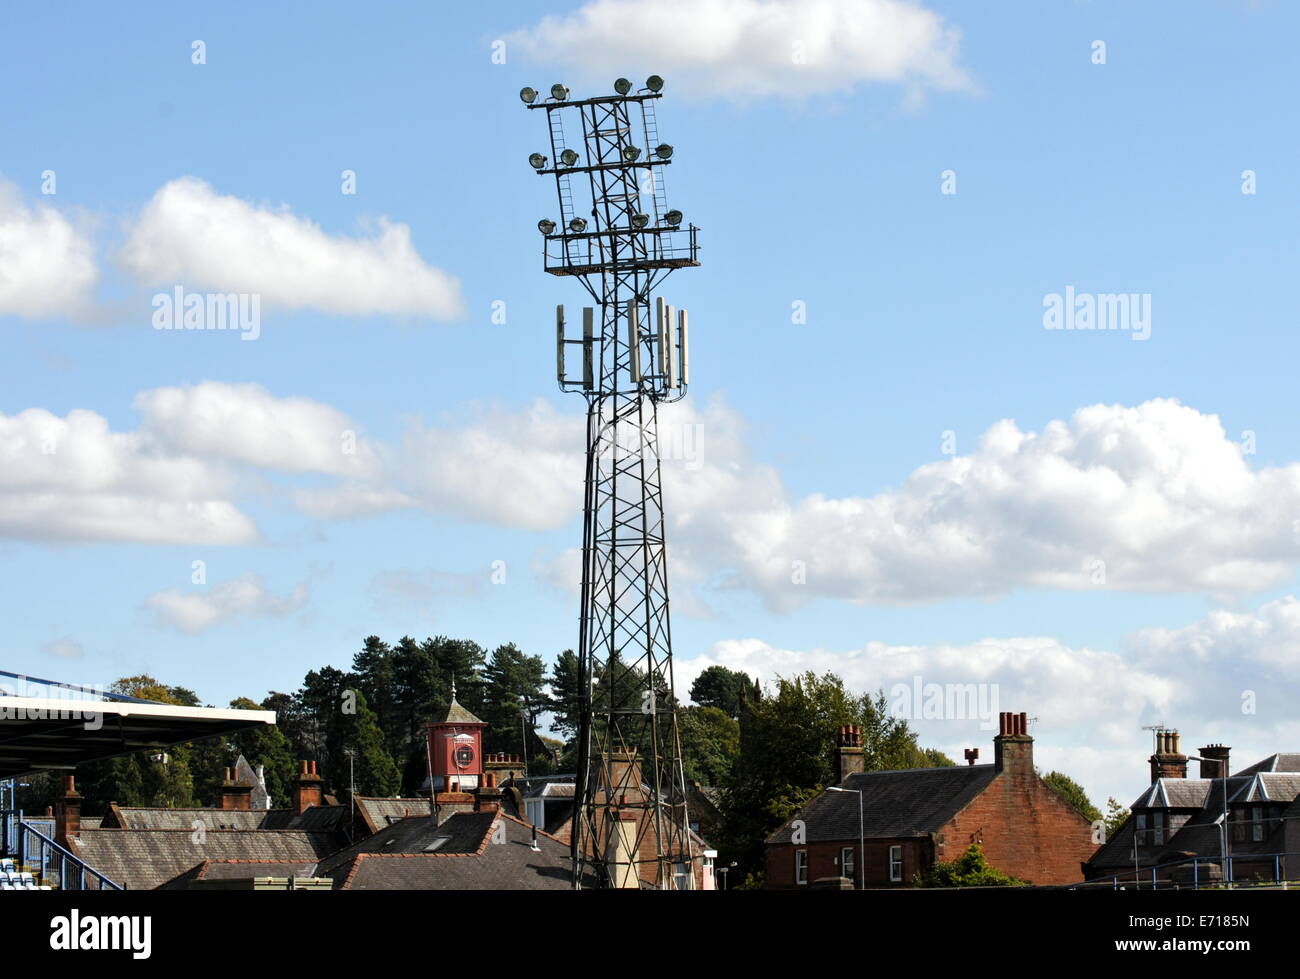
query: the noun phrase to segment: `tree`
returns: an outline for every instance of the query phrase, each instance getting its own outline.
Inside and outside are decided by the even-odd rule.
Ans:
[[[753,681],[746,673],[731,670],[716,664],[702,671],[691,686],[689,696],[698,706],[717,708],[733,719],[739,717],[742,705],[751,693]]]
[[[729,777],[733,761],[739,750],[740,724],[717,707],[693,706],[678,711],[678,723],[684,773],[687,780],[698,781],[703,785],[714,786],[723,784]]]
[[[914,880],[914,886],[925,887],[981,887],[1026,885],[1027,881],[1007,875],[989,864],[980,844],[973,842],[959,858],[949,862],[936,862],[924,875],[918,874]]]
[[[1109,841],[1129,817],[1131,812],[1123,806],[1113,797],[1108,797],[1107,810],[1104,818],[1105,830],[1105,839]]]
[[[482,719],[488,724],[484,746],[491,750],[504,750],[530,758],[534,754],[547,755],[546,750],[533,733],[538,715],[549,706],[549,699],[544,691],[546,668],[541,656],[527,656],[512,643],[496,647],[483,673],[485,696]]]
[[[290,805],[297,768],[293,746],[283,729],[278,725],[260,725],[231,735],[232,751],[236,759],[241,753],[255,770],[259,764],[264,768],[263,777],[273,808],[285,808]],[[260,706],[248,698],[237,698],[230,703],[231,709],[256,710]]]
[[[1079,784],[1061,772],[1053,771],[1042,777],[1044,782],[1057,793],[1057,795],[1091,823],[1103,818],[1101,812],[1092,804],[1085,791]]]
[[[578,656],[570,649],[560,653],[551,668],[550,685],[551,690],[552,730],[561,733],[567,740],[577,735],[579,721],[581,680]]]
[[[833,767],[839,727],[853,723],[861,727],[866,771],[930,766],[931,762],[904,720],[890,715],[883,690],[875,696],[852,694],[837,675],[807,672],[790,679],[779,678],[771,695],[747,697],[741,708],[738,752],[722,787],[723,839],[719,840],[720,860],[738,862],[737,877],[762,873],[764,840],[783,820],[776,815],[783,810],[783,801],[839,781],[839,774]]]

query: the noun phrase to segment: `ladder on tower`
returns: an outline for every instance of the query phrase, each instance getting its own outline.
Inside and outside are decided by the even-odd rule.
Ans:
[[[647,178],[651,183],[653,210],[653,227],[660,227],[663,222],[663,217],[667,212],[666,191],[662,165],[658,167],[651,166],[646,169]],[[653,156],[655,149],[660,143],[658,134],[654,100],[647,99],[641,102],[647,158]],[[656,258],[662,258],[662,243],[657,235],[655,241]]]

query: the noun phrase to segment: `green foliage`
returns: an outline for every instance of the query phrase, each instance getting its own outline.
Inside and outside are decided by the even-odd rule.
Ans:
[[[1091,823],[1102,818],[1101,812],[1092,804],[1085,791],[1080,785],[1063,773],[1057,771],[1053,771],[1042,777],[1044,782],[1051,788],[1068,804]]]
[[[1017,886],[1024,885],[1029,882],[1008,875],[989,865],[981,846],[973,842],[959,858],[949,862],[936,862],[927,873],[914,878],[914,887],[972,887]]]
[[[679,733],[682,749],[682,761],[686,779],[710,786],[724,784],[729,777],[733,760],[739,751],[740,724],[716,706],[696,706],[678,710]]]
[[[484,671],[485,691],[482,719],[488,724],[484,737],[491,750],[500,750],[530,756],[536,751],[544,750],[534,734],[538,716],[550,704],[545,690],[546,668],[541,656],[528,656],[512,643],[496,647]]]
[[[1105,828],[1105,839],[1109,841],[1130,816],[1130,810],[1124,807],[1113,797],[1108,797],[1107,810],[1104,818]]]
[[[917,745],[915,736],[904,720],[890,715],[884,693],[857,695],[847,690],[838,675],[807,672],[789,679],[779,678],[771,696],[749,696],[742,705],[740,719],[740,747],[722,787],[723,838],[718,841],[721,862],[737,861],[739,876],[762,873],[764,839],[798,806],[822,786],[836,784],[839,774],[833,767],[839,727],[855,723],[861,727],[866,770],[930,767],[933,760]]]
[[[719,709],[732,719],[739,718],[742,706],[752,695],[753,679],[743,672],[733,671],[718,664],[702,671],[691,686],[689,697],[699,706]]]

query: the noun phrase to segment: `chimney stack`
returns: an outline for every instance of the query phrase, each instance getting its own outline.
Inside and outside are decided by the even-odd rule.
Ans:
[[[1188,758],[1180,752],[1180,734],[1174,730],[1156,730],[1156,752],[1149,758],[1152,784],[1162,778],[1186,779]]]
[[[839,727],[835,770],[838,774],[838,782],[843,783],[850,775],[863,773],[865,768],[865,755],[861,740],[861,730],[859,725],[847,725]]]
[[[964,750],[964,756],[969,766],[975,765],[979,756],[979,748],[968,748]]]
[[[224,773],[224,778],[218,790],[218,809],[229,811],[246,811],[250,809],[250,803],[252,792],[252,786],[242,784],[237,781],[237,776],[235,768],[225,768]]]
[[[1014,775],[1035,776],[1033,757],[1033,738],[1027,734],[1028,717],[1026,713],[1001,712],[999,716],[999,734],[994,738],[995,761],[996,772]]]
[[[494,774],[489,772],[484,774],[482,783],[475,793],[474,812],[494,812],[500,809],[503,794],[503,790],[496,784],[496,778]]]
[[[65,848],[69,848],[69,839],[79,837],[82,797],[75,789],[74,775],[65,775],[62,779],[62,794],[57,802],[55,818],[55,842]]]
[[[1220,778],[1230,773],[1229,763],[1230,747],[1219,744],[1212,744],[1199,749],[1199,755],[1204,759],[1200,763],[1200,778],[1205,779]]]
[[[294,809],[300,814],[313,806],[321,806],[323,798],[323,780],[318,774],[316,761],[301,760],[299,774],[295,780],[292,792]]]

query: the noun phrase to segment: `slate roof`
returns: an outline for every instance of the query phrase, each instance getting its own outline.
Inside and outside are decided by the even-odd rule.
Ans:
[[[243,859],[266,860],[316,861],[338,848],[334,834],[311,833],[300,830],[251,830],[207,829],[199,843],[191,829],[83,829],[73,846],[74,853],[91,867],[128,889],[149,889],[157,887],[205,860]]]
[[[539,833],[537,850],[532,850],[532,827],[503,813],[456,814],[437,828],[426,818],[414,818],[400,822],[353,848],[340,860],[323,861],[317,875],[332,877],[338,890],[569,890],[572,879],[568,845]],[[445,831],[452,836],[435,852],[400,852],[399,848],[426,845]],[[393,847],[383,846],[385,836],[393,835]],[[377,851],[365,845],[379,842]],[[501,827],[501,833],[493,833],[494,824]]]
[[[132,830],[193,830],[196,820],[207,829],[250,830],[264,829],[281,830],[303,830],[309,832],[338,834],[335,844],[340,847],[348,841],[346,836],[350,811],[348,806],[312,806],[300,814],[292,809],[254,810],[225,810],[209,808],[123,807],[112,805],[100,825],[104,828],[120,828]]]
[[[1203,807],[1213,780],[1198,779],[1159,778],[1133,803],[1131,808],[1140,809],[1156,808],[1163,809],[1199,809]]]
[[[244,880],[256,877],[313,877],[318,863],[314,861],[249,860],[231,859],[218,861],[206,860],[161,885],[159,890],[187,889],[191,881],[226,879]]]
[[[382,829],[395,820],[413,816],[427,815],[429,810],[429,798],[387,798],[357,797],[356,801],[359,812],[372,832]]]
[[[453,697],[444,715],[432,723],[445,724],[481,724],[485,723],[465,708]]]
[[[1244,775],[1249,775],[1261,772],[1287,772],[1300,773],[1300,753],[1276,753],[1235,774]]]
[[[993,764],[885,771],[852,775],[840,784],[842,788],[862,791],[862,832],[868,838],[898,838],[923,836],[936,831],[983,791],[996,778],[997,772]],[[855,792],[836,792],[827,790],[813,799],[794,817],[803,820],[806,827],[806,841],[810,843],[859,838],[859,799]],[[769,844],[791,843],[793,817],[767,838]]]

